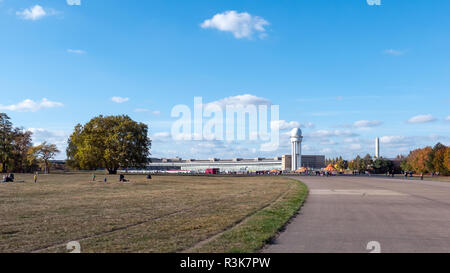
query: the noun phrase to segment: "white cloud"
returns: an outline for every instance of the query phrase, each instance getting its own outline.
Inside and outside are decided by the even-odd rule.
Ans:
[[[336,130],[332,131],[326,130],[319,130],[317,131],[316,131],[307,135],[309,137],[317,138],[334,137],[351,137],[356,136],[358,135],[348,130]]]
[[[304,124],[298,123],[300,122],[292,121],[288,122],[284,120],[279,120],[277,121],[272,121],[271,124],[271,128],[274,129],[278,128],[280,130],[286,130],[296,128],[313,128],[315,127],[314,123],[310,122]]]
[[[428,115],[420,115],[413,117],[407,121],[410,123],[425,123],[432,122],[436,120],[431,114],[426,114]]]
[[[34,146],[42,143],[45,141],[51,144],[55,144],[58,148],[60,151],[59,157],[63,156],[65,154],[65,150],[67,146],[67,141],[70,135],[70,134],[64,131],[53,131],[41,128],[30,128],[27,130],[33,133],[32,138]]]
[[[147,113],[151,111],[148,109],[144,108],[143,108],[138,108],[134,110],[134,112],[141,113]],[[161,113],[161,112],[157,110],[154,110],[150,112],[152,113],[154,115],[160,115]]]
[[[45,10],[42,6],[38,5],[34,6],[29,8],[27,8],[22,11],[20,11],[16,12],[16,15],[26,20],[34,20],[32,21],[38,20],[46,16],[56,15],[56,11],[52,10]]]
[[[400,56],[405,54],[405,51],[393,49],[387,49],[383,51],[385,52],[383,53],[396,56]]]
[[[249,94],[245,94],[243,95],[231,96],[220,100],[209,103],[205,106],[212,105],[217,105],[223,109],[227,106],[238,107],[242,106],[243,107],[250,105],[265,105],[270,106],[272,103],[267,99]]]
[[[376,121],[360,120],[361,121],[357,121],[352,125],[355,127],[360,128],[364,128],[380,126],[383,123],[380,121]]]
[[[68,49],[67,52],[69,53],[78,54],[82,55],[80,54],[85,54],[86,52],[86,51],[78,49]]]
[[[358,142],[359,140],[359,138],[345,138],[344,141],[345,143],[349,143]]]
[[[79,6],[81,5],[81,0],[66,0],[67,4],[67,5],[74,6],[74,5]]]
[[[264,143],[260,145],[260,149],[258,149],[262,152],[273,152],[277,151],[280,146],[276,143],[268,142],[269,143]]]
[[[151,138],[154,140],[165,140],[169,139],[170,135],[170,133],[168,132],[159,132],[154,134],[153,134]]]
[[[115,96],[111,98],[111,102],[112,101],[116,103],[123,103],[129,101],[129,98],[128,97],[124,98],[126,97],[121,97]]]
[[[0,110],[18,111],[21,112],[35,112],[41,109],[46,108],[62,107],[63,105],[62,103],[58,102],[51,101],[45,98],[43,98],[40,102],[36,102],[30,99],[27,99],[23,101],[16,104],[4,106],[0,104]]]
[[[300,123],[300,127],[303,128],[311,128],[309,129],[315,128],[315,124],[311,122],[307,122],[309,123],[301,124]]]
[[[384,136],[380,138],[380,142],[385,144],[389,144],[404,143],[406,139],[404,136]]]
[[[253,16],[246,12],[239,13],[233,10],[228,11],[214,15],[213,18],[204,21],[201,25],[202,28],[214,28],[222,31],[234,33],[233,34],[235,38],[251,38],[254,32],[258,32],[260,38],[264,38],[266,34],[265,26],[269,25],[269,22],[262,18],[257,16]]]
[[[278,128],[280,130],[285,130],[289,129],[298,128],[300,127],[300,123],[299,123],[295,121],[288,122],[284,120],[280,120],[276,121],[272,121],[271,124],[271,128],[274,129]]]
[[[329,139],[326,139],[322,141],[319,143],[322,145],[337,145],[338,143],[333,140]]]
[[[351,144],[349,147],[350,150],[360,150],[362,149],[362,145],[360,144]]]
[[[450,116],[447,116],[445,119],[445,121],[450,121]]]

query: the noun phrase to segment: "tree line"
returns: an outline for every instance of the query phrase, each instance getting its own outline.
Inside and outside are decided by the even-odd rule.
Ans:
[[[434,147],[427,147],[411,151],[408,157],[404,158],[401,164],[402,169],[406,171],[412,171],[416,173],[425,173],[446,175],[450,175],[450,147],[444,145],[438,142]]]
[[[50,161],[59,151],[56,145],[45,142],[39,145],[34,146],[32,142],[32,132],[31,132],[20,127],[14,127],[8,115],[4,113],[0,113],[0,167],[2,173],[13,172],[33,172],[39,169],[43,169],[47,174],[50,169]]]
[[[419,174],[431,174],[450,175],[450,147],[438,143],[433,147],[427,147],[411,151],[407,157],[399,155],[393,160],[380,157],[381,158],[374,158],[369,154],[363,157],[357,156],[352,160],[348,161],[340,157],[328,159],[325,161],[326,165],[330,164],[340,171],[350,170],[363,173],[367,171],[372,173],[381,174],[390,173],[413,172]]]
[[[148,125],[136,122],[126,115],[114,116],[105,116],[101,115],[92,119],[84,125],[79,124],[75,126],[74,131],[68,140],[68,146],[66,150],[67,157],[66,164],[73,169],[92,170],[105,169],[111,174],[116,174],[118,169],[145,167],[149,161],[151,141],[148,137]],[[50,161],[59,151],[55,145],[45,142],[39,145],[34,146],[32,142],[32,132],[19,127],[14,127],[9,116],[4,113],[0,113],[0,164],[1,172],[33,172],[42,168],[47,174],[50,169]]]
[[[380,157],[381,158],[373,158],[369,153],[363,157],[358,155],[352,160],[345,160],[341,157],[326,160],[327,165],[331,164],[333,166],[338,170],[342,172],[346,170],[351,170],[354,172],[358,172],[363,173],[367,171],[372,173],[381,174],[397,172],[400,172],[399,168],[395,166],[394,162],[391,160]]]

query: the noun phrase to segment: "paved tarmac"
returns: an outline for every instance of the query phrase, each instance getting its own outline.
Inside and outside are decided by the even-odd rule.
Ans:
[[[267,253],[366,253],[373,251],[379,251],[383,253],[413,252],[443,252],[450,253],[450,182],[416,181],[398,179],[367,177],[351,177],[340,176],[336,177],[294,177],[305,183],[310,188],[310,193],[304,206],[299,213],[278,237],[273,244],[267,246],[263,251]],[[367,250],[369,242],[371,250]]]

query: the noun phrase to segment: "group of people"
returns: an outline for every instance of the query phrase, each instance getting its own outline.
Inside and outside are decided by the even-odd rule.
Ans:
[[[9,173],[11,174],[3,175],[2,180],[2,182],[14,182],[14,175],[13,173]]]
[[[15,177],[13,173],[9,173],[11,174],[3,175],[1,182],[13,182],[15,181]],[[38,173],[36,172],[33,177],[34,183],[37,183],[38,177]],[[16,181],[19,182],[25,182],[23,181]]]

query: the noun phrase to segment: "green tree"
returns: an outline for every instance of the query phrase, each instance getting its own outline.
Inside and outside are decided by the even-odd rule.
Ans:
[[[369,155],[371,154],[367,154],[362,160],[363,167],[363,171],[368,171],[372,169],[373,167],[373,160],[371,156]]]
[[[121,116],[99,116],[92,119],[85,125],[78,124],[75,128],[73,133],[69,138],[67,151],[68,163],[72,167],[82,169],[91,169],[106,168],[110,174],[115,174],[119,168],[144,167],[149,161],[151,141],[148,137],[148,125],[136,122],[126,115]]]
[[[384,158],[380,157],[381,158],[376,158],[376,159],[373,163],[373,168],[375,171],[375,172],[380,174],[382,173],[386,173],[393,170],[393,162]]]
[[[44,166],[44,172],[46,173],[50,173],[49,162],[56,154],[60,152],[56,146],[55,144],[48,144],[47,142],[43,142],[42,144],[31,148],[29,152],[29,155],[34,157],[43,162]]]
[[[438,172],[442,174],[447,174],[448,170],[445,165],[444,163],[445,159],[445,152],[447,147],[441,143],[437,143],[429,153],[426,163],[427,168],[430,172],[434,172],[436,173]]]
[[[28,158],[28,153],[32,146],[32,132],[24,130],[19,128],[14,128],[13,146],[12,155],[10,165],[15,172],[24,172],[31,171],[32,166],[27,163],[29,163]]]
[[[1,170],[2,173],[6,173],[8,170],[7,166],[11,156],[12,156],[13,146],[14,133],[12,124],[10,120],[9,116],[4,113],[0,113],[0,163],[2,167]]]
[[[341,171],[343,171],[347,169],[348,167],[348,162],[341,157],[340,157],[336,163],[337,169]]]

